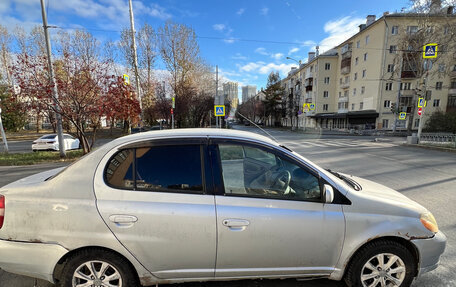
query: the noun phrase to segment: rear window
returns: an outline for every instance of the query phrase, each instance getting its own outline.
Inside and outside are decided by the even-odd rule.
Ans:
[[[47,136],[43,136],[39,139],[55,139],[56,137],[56,135],[45,135]]]
[[[178,145],[176,146],[160,146],[129,149],[118,152],[109,162],[105,171],[105,177],[108,184],[113,187],[123,189],[130,189],[143,191],[199,193],[203,193],[202,174],[201,149],[199,145]]]

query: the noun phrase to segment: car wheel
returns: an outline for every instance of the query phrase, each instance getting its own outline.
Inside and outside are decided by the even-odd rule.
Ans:
[[[365,287],[370,286],[378,287],[395,286],[405,287],[410,286],[416,273],[416,264],[413,256],[409,250],[404,246],[394,241],[380,240],[368,244],[356,253],[349,266],[345,276],[345,280],[348,286],[361,286]]]
[[[99,286],[122,287],[134,287],[139,286],[136,273],[127,260],[112,252],[100,249],[96,249],[94,250],[83,250],[71,256],[68,260],[63,269],[61,279],[61,287],[87,286]]]

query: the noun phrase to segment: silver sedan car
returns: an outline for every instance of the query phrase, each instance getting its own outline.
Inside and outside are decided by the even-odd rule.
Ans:
[[[323,169],[291,150],[265,137],[246,132],[210,129],[154,131],[122,137],[103,146],[64,169],[57,169],[31,176],[0,188],[0,268],[7,271],[43,279],[66,286],[131,286],[196,281],[268,278],[326,278],[345,281],[349,286],[409,286],[414,278],[425,272],[435,269],[445,248],[446,236],[440,232],[432,214],[422,206],[393,190],[367,180]]]

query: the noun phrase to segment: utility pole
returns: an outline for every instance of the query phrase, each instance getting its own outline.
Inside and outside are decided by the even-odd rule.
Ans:
[[[393,128],[393,133],[395,133],[397,128],[398,122],[398,113],[400,98],[401,88],[400,90],[402,72],[403,62],[403,55],[400,59],[399,75],[397,99],[396,100],[396,104],[395,108],[394,113],[395,120]]]
[[[132,1],[130,0],[129,1],[129,8],[130,16],[131,32],[133,53],[133,57],[135,74],[136,89],[140,106],[141,114],[141,121],[142,119],[142,104],[141,91],[139,77],[138,69],[137,56],[137,52],[135,36],[136,30],[135,32],[134,23],[134,18],[132,5]]]
[[[429,62],[427,62],[425,66],[426,72],[424,80],[424,92],[423,90],[424,96],[424,103],[425,103],[422,109],[422,112],[419,118],[419,124],[417,136],[418,140],[418,143],[420,143],[420,139],[422,131],[424,118],[426,106],[426,101],[431,99],[427,97],[427,80],[429,68]],[[428,61],[430,60],[425,60]]]
[[[2,111],[0,106],[0,130],[2,137],[2,138],[4,145],[4,152],[7,153],[9,152],[7,141],[3,126],[2,122],[1,113]],[[1,103],[1,98],[0,101]]]
[[[64,158],[66,156],[65,151],[65,147],[62,128],[62,120],[60,111],[60,107],[58,101],[58,91],[57,86],[55,82],[54,73],[52,63],[51,45],[50,40],[48,29],[49,27],[47,21],[47,17],[45,9],[44,0],[40,0],[41,4],[42,16],[44,32],[46,43],[47,57],[48,61],[50,82],[53,88],[53,96],[55,115],[57,122],[57,133],[59,145],[60,158]]]
[[[218,90],[218,65],[216,65],[216,88],[215,105],[221,104],[219,103]],[[220,127],[219,126],[219,117],[215,116],[216,122],[216,128]]]

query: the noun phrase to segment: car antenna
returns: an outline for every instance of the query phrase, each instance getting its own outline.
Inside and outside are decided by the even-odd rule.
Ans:
[[[260,127],[252,121],[240,113],[241,112],[236,111],[240,116],[248,121],[263,132],[273,140],[277,143],[280,144],[279,141],[275,138],[269,133]]]

